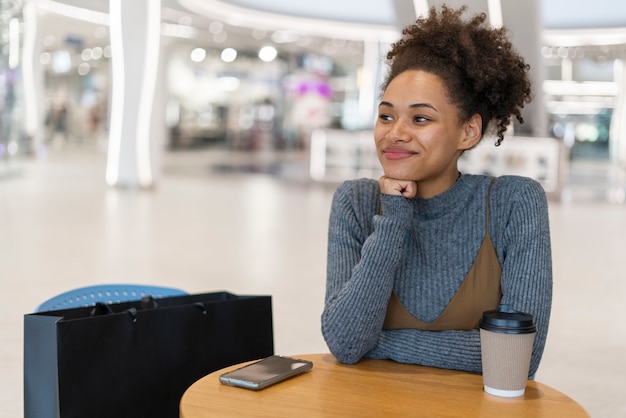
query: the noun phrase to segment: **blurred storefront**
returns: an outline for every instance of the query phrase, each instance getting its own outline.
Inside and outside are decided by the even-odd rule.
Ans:
[[[172,12],[173,16],[163,15],[161,60],[165,66],[165,82],[159,86],[166,98],[165,114],[168,131],[167,146],[173,149],[191,148],[217,144],[240,150],[305,148],[310,130],[321,127],[359,128],[362,123],[354,115],[359,93],[358,77],[363,61],[363,42],[306,37],[285,31],[282,35],[265,31],[252,32],[257,41],[246,43],[228,41],[234,29],[220,22],[209,19],[195,23],[202,28],[191,27],[191,17]],[[63,6],[56,2],[39,2],[36,12],[38,50],[35,65],[43,78],[43,95],[42,99],[44,134],[41,140],[43,145],[61,141],[80,142],[105,141],[110,114],[111,76],[111,46],[106,7],[81,13],[81,8]],[[24,28],[22,9],[16,7],[15,14]],[[33,152],[25,147],[22,152]]]
[[[549,28],[544,30],[544,44],[541,51],[547,76],[543,86],[545,106],[549,119],[549,134],[562,141],[569,161],[568,182],[572,190],[584,190],[586,195],[615,202],[626,202],[626,25],[618,9],[602,18],[595,7],[586,16],[575,21],[576,29],[565,28],[556,20],[548,21]],[[572,18],[572,10],[560,8],[563,18]],[[600,10],[610,10],[599,6]]]
[[[275,50],[269,50],[275,57],[265,62],[255,51],[237,50],[228,47],[223,49],[183,48],[176,46],[170,53],[171,58],[168,63],[168,123],[170,134],[169,148],[175,149],[211,145],[221,145],[234,150],[279,150],[306,149],[308,137],[313,129],[332,126],[347,128],[345,121],[346,98],[357,96],[356,73],[357,65],[348,66],[338,64],[328,57],[315,53],[280,54]]]
[[[620,62],[626,58],[626,45],[612,46],[602,46],[552,47],[544,46],[542,51],[544,56],[549,78],[544,84],[545,102],[550,122],[549,128],[552,136],[562,139],[571,151],[571,159],[609,159],[611,155],[610,137],[611,123],[618,100],[621,94],[617,80]]]

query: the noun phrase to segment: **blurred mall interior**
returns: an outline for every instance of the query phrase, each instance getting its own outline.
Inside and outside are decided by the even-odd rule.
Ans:
[[[282,355],[326,350],[318,328],[324,288],[326,220],[334,187],[344,179],[380,175],[370,136],[386,50],[404,26],[442,0],[271,0],[0,0],[0,288],[5,300],[0,317],[2,380],[0,387],[0,418],[21,415],[22,317],[50,295],[87,284],[122,281],[172,285],[191,291],[229,290],[242,293],[263,292],[275,295],[276,344]],[[502,146],[496,149],[488,138],[462,160],[463,172],[530,175],[543,183],[550,200],[555,271],[555,303],[551,341],[537,378],[577,399],[594,417],[626,416],[623,388],[625,334],[614,325],[626,318],[618,309],[625,293],[622,269],[626,222],[626,2],[619,0],[450,0],[444,3],[454,7],[467,3],[471,12],[486,12],[491,25],[508,27],[515,45],[532,67],[536,99],[524,109],[525,125],[514,125]],[[595,327],[601,312],[613,319],[602,322],[594,338],[580,336],[580,327]],[[302,288],[308,297],[293,297]]]
[[[346,152],[344,136],[337,141],[334,135],[370,130],[382,71],[381,57],[400,29],[433,4],[444,1],[365,1],[355,8],[352,1],[307,5],[291,2],[169,0],[127,3],[90,0],[41,1],[5,0],[1,7],[0,104],[2,110],[0,155],[5,161],[23,156],[41,156],[57,145],[91,146],[110,153],[107,182],[149,187],[159,179],[163,154],[180,150],[223,149],[251,154],[269,151],[285,155],[300,154],[300,160],[314,165],[305,169],[317,180],[337,180],[351,175],[354,167],[369,175],[367,160]],[[541,161],[549,172],[558,163],[560,172],[553,182],[560,194],[567,186],[592,181],[611,199],[624,200],[623,194],[614,188],[621,181],[624,152],[624,64],[624,4],[606,0],[592,8],[555,0],[525,2],[472,0],[470,11],[486,12],[492,24],[508,26],[514,42],[533,68],[536,100],[525,109],[525,124],[512,129],[516,136],[551,137],[558,146],[559,160]],[[310,143],[317,129],[331,130],[319,146]],[[277,161],[266,169],[280,172],[281,164]],[[453,0],[446,3],[456,7],[464,2]],[[347,161],[334,164],[333,159],[348,157]]]

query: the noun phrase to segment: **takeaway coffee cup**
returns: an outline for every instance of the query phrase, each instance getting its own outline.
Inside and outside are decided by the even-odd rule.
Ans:
[[[516,311],[506,305],[500,305],[497,310],[484,312],[479,324],[481,345],[482,363],[484,390],[493,395],[507,397],[516,397],[524,394],[528,378],[532,348],[536,332],[536,327],[531,314]]]

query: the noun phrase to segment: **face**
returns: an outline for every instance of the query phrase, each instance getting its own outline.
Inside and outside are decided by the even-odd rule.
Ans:
[[[386,176],[394,179],[415,181],[421,191],[428,189],[430,195],[441,193],[451,186],[458,177],[457,161],[463,151],[474,145],[480,137],[480,116],[475,115],[466,123],[459,123],[457,107],[449,102],[442,80],[434,74],[418,70],[409,70],[398,75],[389,84],[380,102],[374,134],[378,156]]]

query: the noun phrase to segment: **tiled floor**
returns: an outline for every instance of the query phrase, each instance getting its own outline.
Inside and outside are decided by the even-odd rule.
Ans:
[[[276,352],[284,355],[327,351],[319,330],[319,318],[323,303],[327,220],[333,186],[309,183],[296,157],[282,166],[288,176],[242,173],[232,169],[239,161],[216,151],[166,153],[162,179],[154,191],[117,190],[104,185],[104,155],[92,149],[52,150],[46,158],[0,163],[0,325],[0,418],[22,417],[22,317],[44,299],[68,289],[95,283],[130,282],[177,286],[192,292],[226,290],[242,294],[272,294],[274,303]],[[549,340],[537,380],[559,389],[581,403],[593,417],[626,417],[626,310],[622,309],[626,296],[625,252],[626,248],[626,207],[589,197],[584,189],[576,189],[570,201],[550,202],[554,262],[555,294]],[[245,163],[248,172],[268,165],[261,155],[254,164]],[[210,167],[217,161],[222,163],[218,171]]]

